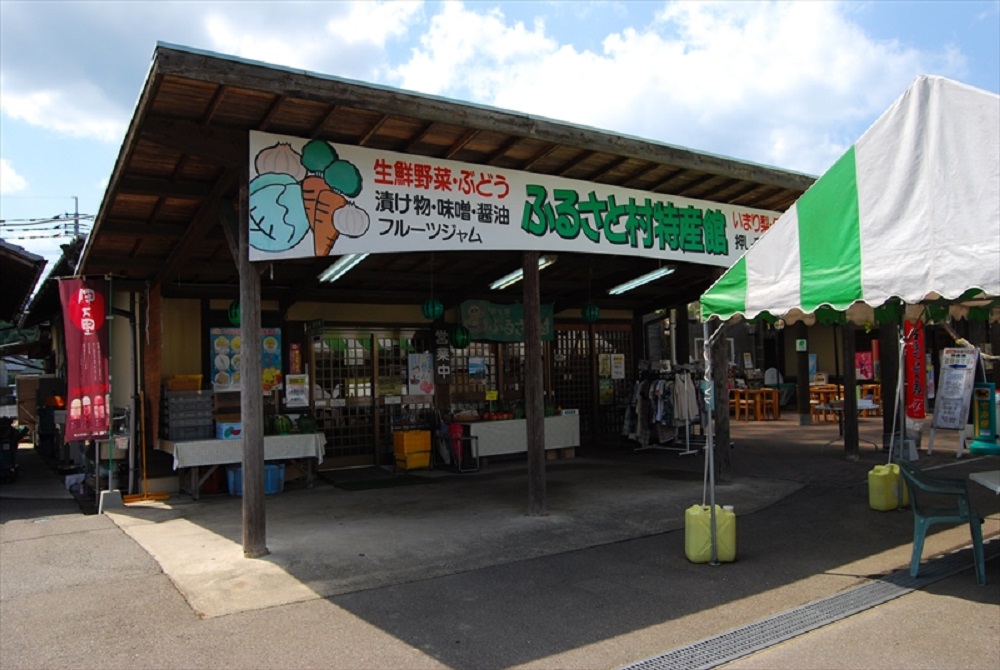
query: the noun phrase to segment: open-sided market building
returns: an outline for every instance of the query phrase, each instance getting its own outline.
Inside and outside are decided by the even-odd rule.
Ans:
[[[393,463],[394,433],[441,414],[524,416],[526,349],[520,328],[523,282],[501,287],[498,281],[523,267],[526,252],[548,264],[538,273],[545,420],[572,417],[571,442],[620,435],[639,368],[664,359],[683,364],[697,356],[686,310],[813,182],[813,177],[587,127],[162,44],[156,49],[106,193],[77,269],[78,277],[106,277],[120,318],[113,321],[112,405],[130,407],[134,448],[146,447],[152,472],[173,469],[185,436],[229,450],[217,432],[240,430],[241,342],[239,243],[249,228],[250,257],[260,283],[263,413],[312,416],[321,469]],[[213,391],[209,422],[170,426],[167,384]],[[524,443],[504,444],[511,430],[524,430],[523,418],[492,422],[494,434],[479,437],[481,454],[524,452]],[[664,318],[671,323],[670,351],[660,350],[647,331],[663,331]],[[612,290],[655,271],[659,278],[631,288]],[[349,259],[356,263],[336,276],[330,268]],[[302,395],[290,394],[289,375]]]

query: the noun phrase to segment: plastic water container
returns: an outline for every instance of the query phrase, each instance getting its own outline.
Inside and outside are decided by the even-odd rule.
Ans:
[[[706,563],[712,560],[711,526],[711,510],[709,506],[693,505],[685,511],[685,551],[687,559],[694,563]],[[736,515],[731,506],[716,506],[716,531],[717,557],[720,562],[733,562],[736,556]]]
[[[869,504],[871,509],[879,511],[890,511],[909,504],[909,496],[905,482],[901,482],[898,464],[893,464],[887,465],[877,465],[868,473],[869,495]],[[902,493],[902,503],[900,503],[900,489]]]

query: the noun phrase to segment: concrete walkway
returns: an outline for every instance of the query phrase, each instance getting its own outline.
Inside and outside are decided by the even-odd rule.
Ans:
[[[633,451],[633,444],[613,442],[573,460],[547,462],[549,516],[528,518],[524,463],[493,464],[472,476],[428,471],[416,485],[349,490],[324,481],[312,489],[294,487],[267,499],[267,558],[242,559],[240,500],[222,496],[136,504],[104,516],[82,516],[28,449],[20,486],[36,480],[51,491],[51,498],[13,498],[0,485],[0,668],[227,667],[417,668],[616,668],[632,664],[866,583],[908,566],[912,536],[912,512],[874,512],[868,507],[866,473],[886,455],[868,446],[856,462],[844,459],[841,447],[820,447],[837,433],[835,424],[798,427],[796,416],[776,422],[734,423],[733,477],[717,487],[718,504],[735,505],[738,517],[738,561],[717,566],[689,564],[684,555],[684,509],[702,501],[703,460],[669,451]],[[988,560],[988,587],[976,586],[970,556],[967,569],[916,592],[733,662],[732,667],[780,668],[927,667],[995,668],[1000,655],[1000,559]],[[1000,457],[955,459],[954,441],[938,436],[933,457],[921,456],[921,465],[958,478],[978,470],[1000,469]],[[935,531],[925,547],[925,560],[969,544],[967,527]],[[1000,498],[973,484],[974,503],[989,517],[984,533],[1000,537]],[[876,439],[882,420],[866,419],[862,435]]]

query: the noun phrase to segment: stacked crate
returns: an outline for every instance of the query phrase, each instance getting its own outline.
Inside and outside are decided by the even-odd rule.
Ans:
[[[209,390],[185,391],[174,391],[166,390],[162,397],[160,436],[171,441],[181,441],[211,439],[215,437],[215,426],[213,414],[213,392]]]

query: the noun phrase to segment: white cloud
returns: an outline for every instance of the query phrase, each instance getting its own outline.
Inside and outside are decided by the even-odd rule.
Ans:
[[[232,5],[222,4],[209,11],[203,21],[209,50],[278,65],[356,78],[377,79],[380,68],[384,67],[386,42],[406,34],[414,17],[422,10],[422,2],[378,2],[302,3],[285,2],[255,13],[232,11]]]
[[[128,123],[121,106],[110,100],[95,86],[88,82],[80,82],[61,89],[12,90],[5,88],[0,108],[3,113],[12,118],[74,138],[90,138],[105,142],[119,142]]]
[[[539,20],[530,29],[520,22],[508,22],[499,10],[451,2],[436,16],[409,60],[391,72],[399,85],[429,93],[468,98],[483,103],[650,138],[654,140],[813,173],[823,172],[865,129],[852,126],[869,120],[898,96],[918,73],[929,72],[954,76],[965,67],[957,50],[929,53],[891,41],[875,41],[845,14],[851,7],[834,3],[666,2],[650,25],[636,25],[605,34],[599,53],[555,42]]]
[[[11,194],[27,190],[28,186],[27,180],[19,174],[8,160],[0,158],[0,194]]]
[[[530,30],[521,21],[508,26],[500,9],[491,8],[481,12],[469,11],[459,2],[447,2],[442,12],[431,18],[430,27],[420,40],[421,48],[413,50],[410,60],[390,72],[390,77],[404,88],[435,94],[461,92],[469,92],[475,100],[492,102],[501,90],[510,85],[512,72],[530,66],[531,61],[552,56],[559,46],[545,34],[544,23],[538,19]]]
[[[88,138],[117,143],[121,140],[147,70],[148,59],[158,40],[270,63],[348,77],[378,81],[380,71],[386,67],[386,43],[406,34],[423,8],[422,2],[283,2],[279,3],[175,2],[165,1],[140,3],[67,3],[56,12],[49,3],[0,2],[3,30],[0,87],[0,110],[5,115],[70,138]]]
[[[817,174],[828,166],[920,72],[961,78],[967,66],[959,46],[925,47],[922,43],[874,39],[860,28],[868,3],[805,2],[523,3],[323,2],[235,3],[229,2],[63,3],[57,12],[46,2],[1,2],[0,112],[68,138],[97,138],[110,144],[121,141],[156,40],[334,75],[393,85],[625,133],[695,149]]]
[[[404,0],[392,0],[384,2],[361,2],[351,3],[348,14],[344,20],[331,19],[328,23],[327,29],[329,33],[351,44],[367,43],[384,48],[389,37],[397,37],[405,34],[415,16],[422,11],[423,2]]]

